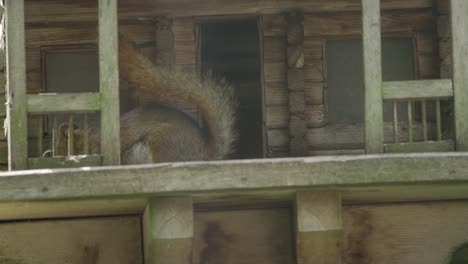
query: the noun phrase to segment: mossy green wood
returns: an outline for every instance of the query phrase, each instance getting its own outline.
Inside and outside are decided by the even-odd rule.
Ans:
[[[29,95],[27,99],[28,109],[29,113],[54,113],[61,112],[93,112],[101,110],[101,95],[98,93],[67,93],[65,94],[49,94]]]
[[[157,195],[164,196],[209,192],[244,192],[258,190],[285,190],[297,188],[349,188],[359,186],[382,186],[390,189],[394,186],[421,185],[438,185],[438,191],[432,192],[432,199],[437,200],[445,185],[468,188],[468,153],[432,153],[416,154],[396,154],[332,157],[238,161],[201,162],[152,164],[108,167],[24,171],[4,173],[0,173],[0,201],[12,201],[82,198],[129,197]],[[464,191],[464,197],[468,197],[468,192]]]
[[[401,143],[385,144],[384,147],[386,153],[400,153],[423,152],[447,152],[454,151],[455,148],[453,140],[445,140],[443,141],[429,141],[421,142]]]
[[[191,252],[192,254],[192,242],[194,234],[194,223],[193,202],[191,196],[181,196],[177,197],[156,197],[148,199],[148,203],[143,214],[143,230],[144,254],[145,264],[176,263],[185,264],[192,263]]]
[[[468,151],[468,30],[468,1],[464,0],[451,0],[451,24],[452,40],[453,72],[454,94],[455,129],[456,145],[458,151]]]
[[[120,134],[119,91],[118,47],[118,34],[117,11],[117,0],[99,0],[99,57],[100,79],[101,105],[101,153],[103,156],[103,165],[120,165]]]
[[[365,96],[365,131],[366,153],[383,153],[384,134],[383,133],[383,103],[382,94],[381,37],[380,14],[380,1],[372,0],[362,0],[363,50],[364,74]]]
[[[453,87],[452,80],[419,80],[415,81],[399,81],[383,82],[383,99],[412,99],[435,98],[447,98],[453,96]]]
[[[9,144],[8,156],[9,170],[27,169],[28,160],[27,121],[26,75],[25,46],[24,4],[24,0],[6,1],[6,37],[7,41],[6,45],[7,51],[7,78],[8,82],[7,93],[7,101],[8,129],[7,136]]]

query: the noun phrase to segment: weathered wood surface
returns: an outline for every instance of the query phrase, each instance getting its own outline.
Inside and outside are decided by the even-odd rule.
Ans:
[[[382,87],[382,70],[381,47],[381,28],[380,5],[380,1],[370,0],[362,0],[363,9],[362,13],[363,63],[364,68],[365,112],[365,148],[367,153],[382,153],[384,137],[383,128],[383,110]]]
[[[443,98],[453,97],[453,84],[452,80],[445,80],[428,80],[406,81],[401,81],[383,82],[383,99],[402,99]]]
[[[328,14],[317,14],[305,16],[304,21],[304,32],[305,36],[320,36],[324,37],[343,36],[360,36],[362,33],[362,22],[361,13],[357,12],[346,12],[332,15]],[[419,10],[408,10],[386,11],[382,12],[381,17],[381,32],[385,34],[395,34],[423,32],[433,32],[435,29],[435,19],[431,10],[427,9],[423,9]]]
[[[468,151],[468,107],[468,62],[466,58],[468,57],[468,34],[465,28],[468,28],[468,19],[466,15],[468,12],[468,1],[462,0],[450,0],[452,43],[452,58],[454,93],[455,134],[456,142],[456,147],[458,151]]]
[[[425,152],[449,152],[455,150],[455,146],[453,140],[445,140],[443,141],[433,141],[417,142],[405,143],[385,144],[384,147],[386,153],[402,153]]]
[[[193,264],[216,263],[232,264],[241,263],[278,264],[291,264],[295,263],[293,244],[293,230],[292,209],[285,207],[259,208],[247,209],[242,207],[231,210],[227,210],[221,207],[220,210],[209,210],[196,212],[195,217],[193,259]]]
[[[338,124],[334,125],[330,125],[323,127],[313,128],[308,130],[307,137],[309,144],[311,150],[327,150],[350,149],[359,149],[364,148],[365,141],[364,138],[364,128],[363,124]],[[408,134],[409,126],[408,122],[398,122],[398,142],[408,142],[409,140]],[[394,143],[394,134],[393,123],[389,122],[385,122],[383,127],[384,133],[384,143]],[[418,122],[419,123],[413,123],[413,137],[414,141],[423,141],[423,128],[422,124]],[[432,140],[436,140],[436,124],[432,123],[427,123],[428,133],[428,137]]]
[[[344,238],[344,259],[348,264],[379,263],[395,263],[406,264],[421,263],[434,264],[449,263],[450,256],[455,249],[467,240],[468,234],[468,204],[465,200],[460,202],[444,202],[410,203],[379,205],[366,205],[344,206],[343,210]]]
[[[335,157],[240,161],[201,162],[113,167],[93,167],[84,169],[70,169],[19,171],[0,174],[0,201],[11,201],[49,199],[83,198],[126,197],[140,195],[167,195],[179,193],[204,192],[230,190],[244,191],[266,189],[287,189],[303,187],[339,187],[365,185],[379,186],[405,184],[423,184],[439,183],[441,187],[445,184],[457,184],[461,187],[468,182],[468,154],[464,153],[405,154]],[[440,196],[435,192],[433,200]]]
[[[27,169],[28,146],[27,137],[27,106],[26,83],[25,35],[24,16],[24,0],[6,1],[6,13],[7,59],[6,63],[7,67],[6,73],[8,86],[7,89],[7,114],[9,118],[7,121],[7,136],[9,144],[8,158],[9,170],[22,169]]]
[[[99,0],[99,33],[98,37],[99,49],[100,88],[101,98],[101,129],[100,133],[101,137],[101,152],[103,156],[103,165],[120,165],[120,117],[119,94],[118,40],[117,0]]]
[[[341,197],[338,192],[318,192],[298,191],[296,197],[296,241],[297,264],[337,264],[341,263],[342,253],[342,212]]]
[[[0,263],[16,263],[29,264],[40,263],[61,264],[65,263],[84,264],[95,264],[100,263],[104,264],[119,263],[138,264],[142,263],[141,233],[140,220],[138,216],[123,217],[90,218],[86,219],[37,221],[2,223],[0,227],[1,236],[0,241]]]
[[[149,200],[143,216],[144,258],[146,264],[150,264],[191,263],[192,251],[192,243],[194,232],[194,221],[192,201],[192,197],[175,197],[171,198],[153,198]]]
[[[265,1],[257,0],[218,1],[214,0],[195,1],[189,0],[178,1],[166,0],[134,1],[130,0],[119,1],[119,17],[125,19],[143,17],[166,16],[184,17],[197,16],[222,15],[249,14],[275,14],[290,10],[300,10],[304,12],[325,12],[348,11],[358,11],[362,8],[359,0],[347,0],[329,1],[325,0],[303,1],[291,1],[285,0],[277,1],[269,0]],[[96,1],[88,0],[78,2],[67,2],[55,0],[38,1],[32,0],[27,0],[27,11],[26,15],[28,23],[61,22],[74,21],[97,21],[97,12]],[[428,8],[433,6],[433,0],[382,0],[382,8],[386,10],[399,9]]]
[[[27,99],[28,111],[30,113],[40,113],[63,112],[88,112],[99,111],[101,108],[101,95],[98,93],[65,93],[63,94],[49,94],[29,95]]]

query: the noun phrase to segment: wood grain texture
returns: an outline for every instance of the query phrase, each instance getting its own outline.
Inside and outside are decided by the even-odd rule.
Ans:
[[[446,263],[455,248],[465,242],[468,235],[468,204],[464,202],[430,202],[426,203],[410,203],[379,205],[367,205],[345,206],[343,212],[343,221],[345,233],[344,259],[350,264],[391,263],[411,264],[416,263],[438,264]]]
[[[407,81],[403,81],[383,82],[383,91],[382,91],[384,99],[420,99],[427,98],[425,99],[436,98],[448,98],[453,96],[453,84],[452,80],[446,79],[441,80],[427,80]]]
[[[382,72],[381,49],[381,34],[380,1],[368,0],[362,0],[363,9],[362,13],[363,51],[365,101],[365,148],[367,153],[382,153],[384,137],[383,132],[383,111],[382,88]]]
[[[355,0],[342,0],[329,2],[325,0],[307,1],[291,1],[285,0],[277,1],[269,0],[265,1],[257,0],[216,1],[218,0],[200,1],[183,0],[175,2],[170,0],[159,0],[143,1],[121,0],[119,3],[119,17],[125,19],[160,16],[184,17],[217,15],[274,14],[292,10],[300,10],[304,12],[326,12],[349,11],[359,11],[361,8],[360,2]],[[97,21],[96,1],[86,0],[79,3],[54,0],[39,1],[29,0],[27,2],[26,16],[28,23],[60,22],[73,21]],[[414,0],[410,1],[402,0],[382,0],[382,9],[398,9],[429,8],[433,6],[433,0]],[[43,8],[46,4],[49,8]]]
[[[98,93],[68,93],[66,94],[49,94],[29,95],[27,100],[28,110],[29,113],[40,113],[63,112],[88,112],[99,111],[101,108],[101,95]]]
[[[43,263],[60,264],[65,263],[88,264],[101,264],[122,263],[137,264],[142,263],[141,237],[140,218],[135,216],[128,217],[94,218],[72,220],[59,220],[1,223],[0,230],[2,234],[0,238],[0,263],[20,263],[24,264]]]
[[[6,28],[7,44],[6,48],[7,56],[7,66],[6,73],[8,86],[7,89],[7,114],[9,118],[7,121],[7,134],[9,145],[8,159],[9,169],[12,170],[27,169],[28,148],[27,135],[27,106],[26,83],[26,68],[25,45],[24,7],[24,6],[24,0],[17,1],[6,1]]]
[[[317,263],[326,264],[341,263],[342,227],[342,216],[341,197],[339,193],[333,192],[322,192],[298,191],[296,195],[296,212],[297,224],[296,228],[297,262],[300,264],[308,264]]]
[[[324,37],[343,36],[360,36],[362,33],[362,23],[361,14],[358,12],[344,12],[331,16],[328,14],[316,14],[304,17],[304,33],[306,37],[316,37],[320,36]],[[420,9],[422,10],[399,10],[382,12],[381,28],[381,32],[385,34],[398,33],[432,32],[434,32],[435,19],[431,10]]]
[[[468,116],[468,108],[466,107],[468,104],[468,63],[466,59],[468,56],[468,34],[465,29],[468,28],[468,19],[466,15],[468,12],[468,2],[461,0],[451,0],[451,21],[452,43],[453,80],[454,88],[454,102],[455,124],[456,150],[461,151],[468,151],[468,124],[467,120]]]
[[[143,216],[143,233],[144,241],[145,263],[151,264],[158,263],[191,263],[192,247],[192,240],[194,231],[193,226],[194,219],[193,217],[192,198],[188,196],[186,197],[162,198],[153,198],[149,199],[148,203]]]
[[[214,263],[223,263],[227,264],[244,263],[275,264],[291,264],[295,263],[293,244],[293,238],[291,209],[285,208],[241,209],[225,211],[204,211],[195,213],[195,230],[193,260],[193,264]]]
[[[120,123],[119,90],[118,42],[117,0],[99,0],[99,54],[100,84],[99,84],[101,96],[101,152],[103,156],[103,165],[120,165]]]

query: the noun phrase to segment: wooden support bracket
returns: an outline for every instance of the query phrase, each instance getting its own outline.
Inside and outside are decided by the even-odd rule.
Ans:
[[[296,213],[297,223],[296,227],[297,251],[297,256],[298,264],[337,264],[341,263],[342,228],[341,195],[336,192],[324,192],[298,191],[296,195]]]
[[[187,264],[192,263],[192,243],[194,231],[193,230],[193,218],[192,197],[176,197],[174,198],[156,198],[150,199],[146,207],[143,218],[144,256],[145,260],[145,264],[170,264],[174,263],[183,264]]]

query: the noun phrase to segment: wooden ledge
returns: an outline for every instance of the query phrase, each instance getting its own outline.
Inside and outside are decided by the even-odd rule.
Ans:
[[[9,172],[0,174],[0,220],[52,218],[109,215],[142,214],[149,198],[156,197],[192,196],[195,210],[209,210],[218,208],[272,206],[291,206],[294,202],[297,190],[322,191],[332,191],[340,193],[343,204],[428,201],[468,199],[468,153],[451,153],[398,154],[316,157],[304,158],[206,162],[174,163],[112,167],[88,167],[68,169],[49,169]]]
[[[468,153],[426,153],[422,154],[396,154],[316,157],[285,159],[273,159],[234,161],[202,162],[174,163],[125,166],[90,167],[67,169],[48,169],[0,173],[0,201],[12,201],[62,199],[74,199],[114,197],[119,198],[156,195],[161,196],[169,196],[177,194],[188,194],[204,192],[228,192],[262,190],[288,190],[300,188],[345,188],[371,186],[389,186],[415,184],[419,185],[426,184],[468,184]]]

